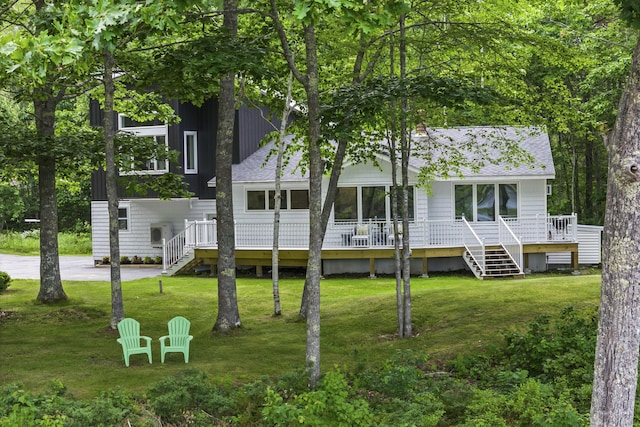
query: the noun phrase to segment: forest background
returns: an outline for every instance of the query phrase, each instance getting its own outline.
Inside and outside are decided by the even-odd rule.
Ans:
[[[410,9],[416,27],[411,34],[409,58],[415,75],[425,72],[444,77],[452,77],[495,89],[504,100],[515,101],[499,106],[448,110],[437,105],[428,105],[428,126],[537,124],[546,126],[551,139],[556,171],[548,206],[550,214],[577,213],[580,223],[602,225],[604,220],[607,164],[603,138],[615,120],[617,103],[629,68],[631,53],[637,37],[619,20],[619,9],[612,1],[599,0],[587,3],[570,1],[532,2],[525,6],[503,1],[479,9],[470,2],[441,3],[437,6],[428,2],[415,2]],[[39,218],[37,166],[33,161],[13,165],[4,159],[0,173],[0,229],[21,230],[34,227],[26,220]],[[60,231],[85,232],[90,230],[90,179],[95,163],[85,162],[58,174],[57,185]],[[21,88],[5,84],[0,101],[0,128],[17,124],[33,126],[33,105],[22,97]],[[84,94],[61,100],[56,111],[57,133],[88,129],[88,96]],[[353,42],[346,33],[335,33],[335,40],[319,40],[330,49],[353,49]],[[283,65],[269,57],[261,63],[276,73]],[[247,12],[245,30],[250,31],[256,24]],[[270,101],[245,92],[252,102]],[[178,32],[175,37],[184,41],[188,34]],[[12,26],[7,18],[5,32]],[[324,87],[325,94],[336,87]],[[505,30],[509,28],[513,30],[509,38]]]

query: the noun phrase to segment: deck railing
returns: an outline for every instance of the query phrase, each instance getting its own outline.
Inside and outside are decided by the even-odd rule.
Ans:
[[[482,223],[481,231],[474,230],[474,224],[462,219],[450,220],[415,220],[410,222],[409,233],[411,247],[454,247],[467,246],[476,261],[484,267],[484,238],[491,240],[500,235],[506,245],[511,246],[516,241],[520,241],[520,249],[510,248],[510,252],[515,261],[522,267],[521,248],[522,243],[577,241],[577,219],[575,215],[541,215],[529,217],[506,218],[495,223]],[[393,247],[393,239],[389,237],[392,229],[390,222],[369,220],[364,222],[335,222],[328,224],[323,245],[325,249]],[[216,221],[185,221],[185,229],[163,245],[163,262],[165,270],[195,248],[217,248],[217,228]],[[273,244],[273,223],[236,223],[235,228],[236,247],[246,249],[271,249]],[[280,223],[280,248],[307,249],[309,241],[309,223]]]
[[[570,215],[539,215],[526,217],[510,218],[505,218],[505,221],[508,226],[521,241],[527,243],[556,242],[563,242],[561,241],[573,242],[577,242],[577,217],[574,213]]]
[[[501,217],[499,217],[499,241],[517,266],[520,273],[523,273],[523,247],[522,243],[514,233],[505,220]]]
[[[176,263],[191,251],[194,247],[187,236],[189,236],[194,232],[195,224],[185,220],[185,229],[177,234],[170,240],[163,239],[163,272],[166,272],[168,268]]]
[[[481,275],[485,275],[485,247],[484,243],[475,232],[467,220],[463,216],[462,220],[463,224],[462,230],[463,238],[463,243],[472,259],[473,258],[480,270]]]

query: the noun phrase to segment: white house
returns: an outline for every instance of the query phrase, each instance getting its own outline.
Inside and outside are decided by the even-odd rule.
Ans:
[[[597,265],[600,261],[600,228],[579,228],[575,215],[547,215],[547,196],[555,174],[548,136],[536,128],[467,127],[450,129],[433,129],[425,133],[413,133],[415,155],[410,162],[410,222],[409,231],[413,273],[426,275],[430,271],[470,270],[479,277],[521,275],[524,271],[544,271],[550,262],[567,264],[576,270],[579,262]],[[183,153],[184,166],[191,179],[210,189],[191,199],[162,201],[151,197],[121,200],[120,254],[131,257],[162,257],[168,275],[200,264],[216,265],[217,257],[215,215],[215,199],[202,194],[215,194],[215,177],[203,161],[212,162],[211,149],[203,147],[205,133],[196,124],[174,132],[182,141],[177,146]],[[391,166],[387,156],[376,155],[376,163],[347,163],[342,172],[336,199],[324,240],[323,274],[363,272],[373,275],[393,272],[393,239],[390,202]],[[251,137],[238,143],[246,148],[233,167],[235,228],[237,265],[270,266],[273,238],[273,202],[275,174],[275,156],[268,157],[272,144],[257,149],[260,132],[254,132]],[[305,266],[308,244],[308,179],[297,166],[301,157],[300,152],[290,159],[282,175],[282,201],[280,243],[280,266]],[[108,254],[106,201],[95,199],[92,205],[93,246],[96,263]],[[427,186],[420,179],[420,173],[443,157],[463,165],[454,173],[433,175]],[[504,159],[497,146],[517,145],[527,156]],[[240,111],[240,119],[252,124],[250,112]],[[589,244],[579,245],[579,239]]]

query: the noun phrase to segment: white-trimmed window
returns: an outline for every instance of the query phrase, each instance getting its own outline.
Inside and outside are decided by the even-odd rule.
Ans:
[[[257,211],[258,210],[273,210],[275,206],[275,190],[246,190],[246,196],[247,204],[246,206],[247,210]],[[309,208],[309,191],[306,189],[293,189],[289,190],[281,190],[281,210],[304,210]]]
[[[459,219],[463,216],[470,221],[496,221],[498,216],[509,218],[514,218],[518,216],[518,185],[515,183],[506,183],[504,184],[463,184],[454,186],[454,200],[455,218]]]
[[[130,211],[129,206],[122,206],[118,208],[118,229],[121,231],[129,231],[130,221],[129,217]]]
[[[370,220],[374,220],[385,221],[391,217],[391,200],[389,196],[390,186],[379,185],[379,186],[338,187],[334,205],[334,219],[337,221],[343,221],[358,222]],[[414,187],[410,186],[408,191],[409,213],[409,220],[415,219],[414,196]],[[397,217],[401,216],[400,207]],[[400,206],[401,201],[399,197],[398,202]]]
[[[197,131],[184,131],[184,172],[187,174],[198,174],[198,160],[197,153],[198,149],[197,144]]]
[[[118,120],[119,130],[131,133],[139,137],[151,137],[157,144],[162,146],[166,150],[168,150],[168,126],[158,121],[142,122],[137,122],[119,113]],[[152,158],[148,159],[139,159],[137,163],[143,165],[141,169],[132,173],[159,174],[165,173],[169,171],[168,161]]]

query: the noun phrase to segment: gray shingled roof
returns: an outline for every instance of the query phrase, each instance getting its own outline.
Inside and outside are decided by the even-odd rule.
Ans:
[[[414,168],[419,169],[425,166],[434,158],[451,157],[459,156],[463,164],[476,166],[474,168],[467,166],[461,167],[459,172],[466,178],[509,176],[555,177],[555,169],[548,135],[538,128],[532,127],[461,127],[457,128],[446,128],[428,129],[426,135],[414,134],[413,153],[410,163]],[[505,147],[512,150],[517,147],[516,151],[508,154],[503,154]],[[453,171],[449,171],[450,177],[457,174]]]
[[[446,128],[428,129],[426,134],[413,134],[413,156],[409,164],[417,170],[432,162],[435,158],[459,156],[463,163],[477,165],[475,172],[471,167],[461,167],[459,171],[464,177],[487,177],[510,176],[555,177],[555,172],[548,135],[536,128],[518,127],[462,127],[458,128]],[[233,181],[238,183],[265,182],[274,182],[276,158],[273,154],[265,164],[265,159],[276,144],[269,142],[239,164],[233,165],[232,170]],[[307,181],[308,175],[296,167],[302,158],[302,152],[298,151],[291,157],[282,177],[283,182]],[[506,144],[517,145],[533,159],[532,163],[522,159],[516,163],[517,156],[510,156],[507,161],[501,153],[500,146]],[[215,177],[209,181],[209,186],[215,186]],[[456,171],[450,171],[449,176],[456,176]],[[287,142],[294,138],[289,135]]]
[[[271,151],[275,149],[275,142],[270,142],[256,151],[239,164],[232,165],[232,179],[234,183],[269,182],[275,181],[276,155],[272,154],[265,164],[265,160]],[[297,151],[291,155],[286,166],[283,169],[283,174],[281,178],[282,182],[294,182],[299,181],[306,182],[308,179],[308,173],[303,175],[297,166],[302,159],[302,151]],[[209,187],[215,187],[215,177],[208,182]],[[288,144],[292,142],[294,136],[287,136],[285,142]]]

